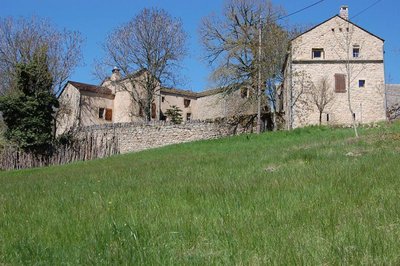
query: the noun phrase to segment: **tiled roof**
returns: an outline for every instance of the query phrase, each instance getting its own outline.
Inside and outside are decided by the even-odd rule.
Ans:
[[[197,94],[199,98],[200,97],[203,97],[213,95],[224,92],[228,90],[227,88],[223,87],[224,88],[219,88],[207,90],[201,92]]]
[[[332,19],[336,18],[337,17],[344,21],[344,22],[349,23],[358,28],[364,31],[372,36],[373,36],[381,40],[382,41],[384,41],[385,40],[376,35],[372,33],[361,27],[349,20],[347,20],[343,18],[339,15],[335,15],[330,18],[320,23],[304,32],[298,35],[291,40],[292,41],[305,34],[311,31],[316,28]]]
[[[184,96],[197,98],[198,97],[198,93],[191,91],[178,89],[163,87],[161,87],[160,90],[161,93],[166,93],[180,95]]]
[[[187,90],[177,89],[175,88],[161,87],[160,92],[163,93],[172,94],[194,98],[196,98],[208,96],[224,92],[227,88],[220,88],[208,90],[200,92],[195,92]],[[90,84],[83,83],[74,81],[68,81],[67,84],[71,84],[72,85],[80,91],[90,92],[105,95],[114,95],[110,89],[106,87]],[[60,94],[61,94],[64,89],[63,89]]]
[[[217,94],[223,92],[227,90],[226,88],[220,88],[208,90],[200,92],[196,92],[185,90],[172,88],[162,87],[160,88],[161,93],[167,93],[172,94],[189,97],[198,98],[212,95]]]
[[[72,85],[76,88],[81,91],[91,92],[100,94],[109,95],[113,95],[112,91],[108,88],[95,85],[78,82],[72,81],[67,82]]]

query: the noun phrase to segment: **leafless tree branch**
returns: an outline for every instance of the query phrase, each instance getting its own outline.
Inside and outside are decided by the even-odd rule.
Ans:
[[[13,87],[12,83],[14,79],[15,71],[17,64],[29,62],[37,50],[46,47],[47,53],[49,71],[51,72],[53,80],[53,90],[57,95],[62,88],[75,67],[80,63],[82,58],[81,47],[83,39],[80,33],[76,31],[70,31],[65,29],[61,30],[56,29],[51,23],[44,19],[34,17],[29,19],[18,19],[8,18],[0,19],[0,92],[4,93]]]
[[[130,86],[134,87],[137,82],[141,82],[146,91],[146,95],[141,95],[136,91],[130,91],[134,100],[144,107],[147,120],[151,120],[151,105],[158,86],[160,82],[165,85],[175,84],[178,79],[178,71],[180,67],[180,63],[186,54],[186,49],[185,45],[187,37],[180,20],[172,17],[165,11],[161,9],[143,9],[140,13],[127,23],[117,28],[107,38],[103,46],[106,56],[101,62],[102,65],[112,67],[116,66],[121,69],[123,76],[129,80]],[[139,80],[130,74],[137,70],[147,70],[148,75],[144,75],[144,79]]]

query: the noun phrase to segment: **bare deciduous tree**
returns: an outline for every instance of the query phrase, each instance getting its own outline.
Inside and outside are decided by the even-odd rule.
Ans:
[[[309,91],[312,101],[317,108],[319,112],[319,125],[323,124],[322,123],[322,114],[325,109],[327,106],[334,98],[333,89],[332,91],[331,86],[327,77],[324,77],[319,80],[317,84],[313,84],[311,89],[310,92]]]
[[[145,91],[144,94],[134,89],[124,88],[130,92],[132,98],[140,107],[144,109],[147,121],[151,119],[152,102],[157,92],[157,88],[160,83],[164,84],[175,84],[180,62],[186,54],[186,34],[183,29],[182,23],[179,19],[171,17],[167,12],[161,9],[143,9],[140,13],[127,23],[115,29],[108,37],[103,47],[107,56],[102,60],[101,64],[111,67],[115,66],[119,68],[131,88],[135,88],[136,83],[140,82]],[[131,75],[137,70],[147,70],[142,79],[138,79],[136,75]],[[121,82],[120,86],[125,86]]]
[[[231,90],[236,90],[245,87],[251,88],[256,96],[255,101],[263,98],[257,90],[261,85],[264,89],[268,79],[275,78],[280,75],[281,67],[283,63],[287,49],[288,39],[288,33],[277,23],[277,19],[284,13],[282,8],[273,5],[271,1],[265,0],[228,0],[225,5],[224,12],[222,18],[212,15],[203,19],[200,29],[201,40],[205,51],[205,58],[208,64],[215,67],[211,77],[219,86],[227,87]],[[267,101],[262,104],[268,104]]]
[[[346,73],[346,84],[347,98],[349,113],[351,116],[352,125],[355,133],[355,137],[359,137],[358,133],[356,120],[355,115],[353,108],[353,102],[352,95],[353,89],[351,85],[356,79],[365,69],[365,64],[359,63],[355,63],[353,58],[354,56],[352,52],[354,42],[353,38],[356,26],[346,19],[342,20],[338,26],[347,29],[338,32],[340,33],[335,33],[336,41],[336,49],[334,50],[338,57],[343,61],[342,68],[343,72]],[[357,44],[363,46],[363,43],[359,43]],[[361,57],[356,58],[361,60]]]
[[[27,63],[32,59],[35,52],[45,46],[47,50],[48,66],[53,79],[53,89],[56,94],[61,90],[74,68],[78,65],[82,58],[81,51],[81,47],[83,40],[80,33],[76,31],[70,31],[65,29],[59,30],[45,19],[35,18],[26,19],[0,18],[0,93],[4,93],[11,88],[14,77],[17,64],[22,63]]]

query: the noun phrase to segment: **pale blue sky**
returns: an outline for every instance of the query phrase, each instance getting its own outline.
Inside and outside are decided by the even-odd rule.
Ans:
[[[213,12],[220,15],[224,0],[207,0],[199,1],[177,0],[116,0],[112,1],[98,0],[14,0],[0,2],[0,17],[26,17],[35,16],[49,18],[56,26],[80,31],[86,39],[83,49],[84,65],[77,68],[70,79],[77,81],[97,84],[98,82],[92,74],[94,59],[102,57],[102,52],[100,46],[107,34],[116,27],[129,20],[145,7],[154,7],[163,8],[173,16],[181,18],[185,29],[189,36],[188,45],[189,54],[184,61],[182,74],[183,82],[176,87],[196,91],[204,90],[213,86],[208,80],[210,70],[200,59],[202,54],[198,38],[198,29],[201,19]],[[338,13],[340,6],[345,4],[349,6],[350,18],[374,3],[374,6],[353,19],[353,22],[385,40],[385,55],[386,83],[400,83],[400,18],[398,14],[400,7],[400,1],[396,0],[373,0],[326,0],[287,19],[290,24],[315,25]],[[316,0],[275,0],[273,3],[284,7],[287,13],[291,13],[318,1]]]

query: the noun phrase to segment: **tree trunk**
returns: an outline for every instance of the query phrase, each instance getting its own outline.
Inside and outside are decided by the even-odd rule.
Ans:
[[[322,124],[322,113],[320,110],[319,115],[319,126],[323,125]]]
[[[352,109],[351,100],[350,83],[350,77],[349,72],[351,71],[348,71],[348,82],[347,91],[348,101],[348,105],[352,120],[352,124],[354,131],[356,139],[357,138],[359,137],[356,123],[354,114]]]
[[[273,131],[277,131],[277,125],[276,118],[276,114],[275,110],[272,114],[273,124]]]
[[[351,105],[350,92],[348,92],[348,99],[349,109],[352,119],[352,125],[355,133],[355,137],[357,138],[359,137],[356,123],[354,113],[353,113]]]

